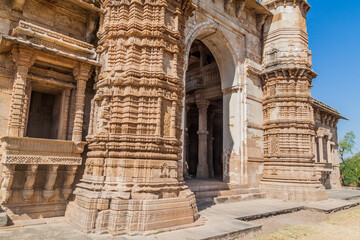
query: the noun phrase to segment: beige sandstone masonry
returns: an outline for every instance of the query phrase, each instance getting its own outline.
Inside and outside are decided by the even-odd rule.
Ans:
[[[66,208],[71,221],[82,230],[88,232],[119,234],[138,234],[191,224],[199,218],[195,198],[184,182],[184,177],[208,178],[241,192],[260,187],[271,197],[287,200],[306,201],[327,199],[324,188],[340,187],[337,127],[338,120],[343,118],[338,111],[312,98],[310,90],[315,74],[311,69],[311,59],[306,28],[306,14],[310,7],[306,0],[219,0],[69,0],[55,1],[33,0],[0,0],[0,158],[0,191],[1,207],[5,209],[12,220],[60,216],[64,216]]]
[[[320,174],[317,170],[314,159],[315,155],[314,142],[315,142],[314,119],[310,89],[312,85],[312,80],[317,76],[311,69],[311,53],[308,49],[308,39],[306,29],[306,15],[310,7],[306,0],[287,1],[273,0],[265,0],[261,2],[268,7],[273,14],[272,23],[268,25],[265,34],[263,83],[264,139],[265,143],[264,152],[264,171],[262,181],[262,187],[269,197],[287,200],[304,201],[315,201],[327,199],[327,195],[323,186],[320,181]]]
[[[135,0],[133,1],[104,1],[102,7],[105,11],[98,34],[100,38],[98,50],[102,66],[98,80],[95,84],[96,94],[92,101],[91,124],[88,137],[89,147],[84,175],[75,190],[76,200],[68,205],[67,213],[73,223],[86,232],[108,232],[112,234],[133,234],[192,223],[199,218],[194,195],[184,184],[178,174],[178,162],[181,158],[180,130],[182,106],[181,101],[183,97],[182,68],[184,61],[184,24],[192,9],[191,1]]]

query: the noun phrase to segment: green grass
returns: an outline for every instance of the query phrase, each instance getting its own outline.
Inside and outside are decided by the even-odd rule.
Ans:
[[[312,224],[307,224],[284,227],[269,235],[264,237],[258,238],[258,240],[287,240],[291,239],[302,240],[360,240],[360,207],[358,207],[345,212],[339,212],[331,215],[322,221],[318,223]]]

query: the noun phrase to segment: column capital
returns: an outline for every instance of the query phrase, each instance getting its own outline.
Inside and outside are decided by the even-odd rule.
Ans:
[[[33,51],[30,49],[25,48],[21,47],[14,47],[11,52],[12,54],[12,59],[16,64],[18,66],[22,66],[27,68],[31,67],[34,63],[36,59],[36,57]]]
[[[87,81],[90,77],[92,72],[92,66],[89,64],[83,63],[79,63],[78,65],[74,67],[73,72],[73,74],[75,78],[75,80],[83,80]]]
[[[210,104],[210,101],[206,100],[197,100],[196,103],[197,107],[200,108],[208,108]]]

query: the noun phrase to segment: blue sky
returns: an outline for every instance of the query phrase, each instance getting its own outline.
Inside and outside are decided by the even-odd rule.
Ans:
[[[341,114],[351,121],[340,120],[338,127],[339,140],[344,136],[346,132],[354,131],[357,138],[357,145],[355,152],[360,151],[360,1],[356,0],[345,1],[333,0],[307,0],[312,7],[307,16],[307,20],[309,37],[309,47],[313,54],[313,69],[320,75],[313,81],[312,96],[317,99],[339,110]]]

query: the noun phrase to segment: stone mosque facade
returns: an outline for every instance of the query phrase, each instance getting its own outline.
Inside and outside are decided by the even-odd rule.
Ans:
[[[318,201],[327,199],[326,189],[340,187],[337,124],[342,117],[337,110],[313,98],[310,91],[317,75],[312,69],[311,52],[308,47],[306,14],[311,7],[306,0],[21,0],[2,0],[0,4],[0,153],[1,160],[0,195],[2,208],[12,220],[65,216],[74,225],[87,233],[136,234],[195,225],[199,222],[198,206],[202,204],[242,201],[265,197],[293,201]]]

